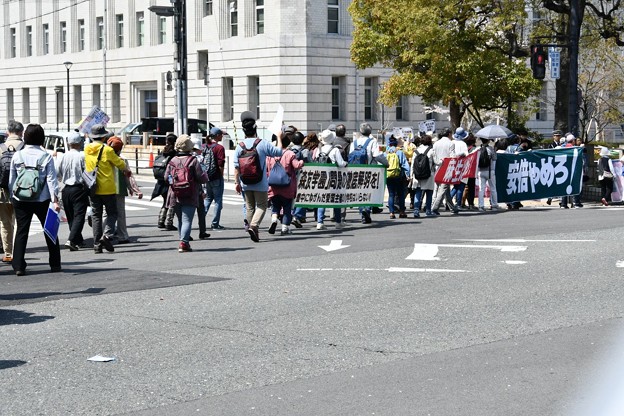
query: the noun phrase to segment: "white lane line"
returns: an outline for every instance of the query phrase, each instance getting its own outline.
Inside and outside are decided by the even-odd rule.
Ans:
[[[508,260],[504,261],[505,264],[514,265],[526,264],[527,262],[525,261],[511,260]]]
[[[127,211],[136,211],[147,210],[147,208],[145,207],[140,207],[129,205],[126,204],[125,209]]]
[[[461,248],[478,248],[499,250],[502,252],[519,252],[527,250],[527,246],[516,246],[480,245],[446,244],[427,244],[415,243],[413,252],[405,260],[422,260],[431,261],[440,260],[440,258],[436,256],[440,247]]]
[[[447,273],[465,273],[469,271],[464,270],[442,269],[417,268],[390,267],[392,268],[379,269],[381,268],[300,268],[296,271],[307,271],[311,272],[326,271],[386,271],[394,273],[407,273],[411,272],[418,273],[432,272]]]
[[[548,242],[546,243],[555,242],[596,242],[596,240],[566,240],[532,239],[459,239],[455,241],[476,242],[489,242],[512,243],[518,243],[541,242]]]
[[[155,207],[161,208],[160,207],[162,206],[162,202],[145,200],[143,199],[138,199],[130,197],[127,197],[125,201],[127,206],[128,204],[135,205]]]
[[[616,267],[620,268],[624,268],[624,261],[620,261],[616,262]]]

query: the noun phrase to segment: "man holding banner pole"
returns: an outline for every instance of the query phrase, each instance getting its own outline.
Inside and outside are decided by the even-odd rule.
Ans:
[[[439,140],[434,143],[433,147],[434,157],[434,161],[436,165],[436,171],[441,169],[445,158],[455,158],[454,142],[449,139],[452,133],[450,129],[448,128],[443,131]],[[439,210],[443,200],[446,199],[446,204],[452,209],[454,214],[458,214],[459,210],[452,201],[450,190],[450,185],[447,183],[440,183],[436,174],[436,189],[434,193],[434,202],[432,208],[432,212],[436,215],[440,215]]]

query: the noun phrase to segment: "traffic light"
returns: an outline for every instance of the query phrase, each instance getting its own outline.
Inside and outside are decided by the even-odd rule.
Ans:
[[[531,48],[531,65],[533,72],[533,76],[535,79],[544,80],[546,73],[546,67],[547,53],[544,51],[542,46],[534,45]]]

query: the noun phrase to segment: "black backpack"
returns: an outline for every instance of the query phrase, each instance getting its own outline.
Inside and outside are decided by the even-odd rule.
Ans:
[[[153,175],[155,179],[161,181],[165,181],[165,173],[169,162],[171,158],[170,156],[166,156],[165,154],[161,153],[155,159],[153,163]]]
[[[213,143],[213,144],[205,146],[203,152],[203,159],[202,163],[206,173],[209,179],[216,179],[217,177],[218,167],[215,155],[213,150],[217,143]]]
[[[329,155],[334,148],[336,146],[331,145],[331,146],[328,152],[320,152],[319,150],[319,153],[315,161],[316,163],[325,164],[332,164],[331,157],[330,159]]]
[[[19,149],[16,149],[12,146],[8,146],[3,143],[0,146],[0,187],[8,190],[9,185],[9,181],[11,161],[13,156],[17,150],[19,150],[23,147],[23,143],[19,146]]]
[[[480,151],[480,153],[478,161],[478,167],[481,168],[489,168],[491,165],[491,157],[490,153],[487,148],[489,147],[486,145],[482,145]]]
[[[413,166],[413,177],[418,180],[425,180],[429,178],[432,173],[429,159],[428,154],[431,149],[429,145],[424,153],[420,153],[416,151],[414,157],[415,158]]]

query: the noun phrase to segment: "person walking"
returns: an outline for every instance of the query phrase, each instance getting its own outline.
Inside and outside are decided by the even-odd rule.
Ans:
[[[94,250],[96,254],[102,253],[103,248],[110,252],[114,252],[114,247],[112,242],[113,236],[110,230],[114,230],[118,215],[116,195],[117,187],[114,170],[115,166],[127,176],[131,173],[122,159],[117,155],[112,147],[106,145],[102,142],[113,135],[101,124],[97,124],[92,127],[89,137],[94,141],[85,146],[85,161],[86,171],[91,172],[97,167],[96,183],[90,194],[92,213],[92,226],[94,242]],[[105,226],[103,222],[103,214],[105,208],[107,214]],[[105,229],[110,231],[105,235]]]
[[[177,154],[170,161],[167,167],[166,176],[169,180],[170,184],[167,199],[167,207],[174,210],[178,218],[179,246],[178,250],[180,253],[191,252],[190,239],[193,218],[199,202],[198,194],[200,185],[209,181],[206,174],[201,168],[200,163],[193,153],[193,143],[188,135],[182,135],[176,140],[175,147]],[[183,180],[189,181],[183,184]]]
[[[405,183],[409,177],[410,167],[407,158],[402,150],[398,147],[398,140],[392,135],[388,142],[387,155],[386,157],[389,163],[387,174],[388,204],[390,214],[389,219],[396,219],[395,207],[399,207],[399,218],[407,218],[405,203],[406,196],[405,191],[406,190]],[[396,156],[397,166],[393,166],[392,159]],[[393,171],[398,169],[398,172]]]
[[[450,158],[455,157],[455,146],[454,142],[450,140],[451,130],[447,128],[442,133],[439,140],[437,140],[433,146],[434,158],[437,171],[441,167],[445,158]],[[444,199],[446,203],[454,214],[458,214],[459,210],[453,202],[450,191],[450,185],[446,184],[436,184],[436,189],[434,195],[434,202],[432,208],[432,213],[440,216],[439,209]]]
[[[478,211],[485,212],[485,204],[484,199],[487,185],[489,185],[490,191],[490,209],[495,210],[499,209],[497,198],[495,168],[497,153],[489,144],[489,139],[481,139],[482,144],[480,150],[479,161],[477,175],[479,181],[478,204]]]
[[[614,167],[610,156],[610,152],[608,148],[602,147],[600,151],[600,158],[598,161],[598,179],[601,186],[601,202],[603,206],[608,206],[611,201],[611,194],[613,190],[614,176]]]
[[[319,152],[320,155],[327,155],[328,162],[338,167],[347,167],[347,162],[342,157],[341,149],[333,144],[335,139],[335,133],[329,130],[325,130],[320,135],[321,146]],[[341,208],[333,208],[333,212],[336,230],[344,228],[344,224],[341,213]],[[326,208],[318,208],[317,213],[317,230],[325,230],[324,219]]]
[[[13,256],[13,250],[15,215],[13,206],[11,202],[11,197],[7,186],[0,188],[0,216],[1,236],[4,255],[2,262],[11,264]],[[15,152],[22,149],[24,145],[23,137],[24,129],[23,124],[14,120],[10,120],[7,127],[8,136],[4,144],[0,145],[1,152],[0,159],[7,152]],[[10,174],[10,162],[8,172],[5,165],[0,167],[4,170],[4,174]],[[7,153],[7,158],[11,154]]]
[[[165,176],[164,172],[169,161],[176,155],[175,144],[177,137],[174,133],[169,133],[166,137],[166,143],[163,150],[162,155],[165,159],[164,170],[159,170],[159,175],[155,175],[156,183],[150,201],[160,195],[163,199],[163,203],[159,213],[157,226],[161,229],[172,231],[178,230],[173,224],[173,219],[175,214],[174,209],[167,209],[166,199],[168,194],[169,184]]]
[[[226,229],[220,223],[221,213],[223,206],[224,182],[225,150],[224,146],[220,144],[223,138],[223,132],[217,127],[212,127],[203,150],[204,160],[206,157],[206,153],[210,151],[213,153],[214,159],[217,166],[216,172],[213,176],[209,176],[209,181],[205,186],[205,194],[204,204],[206,215],[208,214],[211,205],[214,201],[214,216],[211,223],[212,230],[221,230]]]
[[[16,221],[15,243],[13,249],[12,266],[17,276],[25,276],[27,265],[25,258],[25,253],[29,236],[30,227],[33,217],[36,216],[40,222],[42,227],[44,226],[49,207],[52,202],[55,212],[60,212],[59,195],[59,188],[53,159],[43,148],[45,137],[44,129],[39,124],[30,124],[24,132],[24,148],[16,152],[11,162],[11,168],[9,182],[9,189],[12,199]],[[31,195],[27,198],[20,191],[20,180],[27,170],[37,169],[38,180],[41,185],[39,194]],[[61,257],[58,239],[52,240],[45,232],[44,234],[49,256],[48,261],[52,272],[61,272]]]
[[[432,149],[432,136],[427,134],[420,139],[420,144],[415,150],[410,167],[412,173],[411,186],[415,194],[413,216],[416,218],[420,217],[420,211],[422,211],[422,205],[423,197],[425,200],[425,213],[427,217],[435,216],[432,211],[432,206],[433,192],[436,186],[434,181],[435,167],[434,155]],[[428,168],[428,176],[425,174],[419,179],[413,176],[421,176],[417,170],[422,170],[418,166],[420,160],[427,164]]]
[[[57,167],[57,179],[64,185],[61,193],[64,210],[66,215],[70,231],[69,237],[64,246],[71,251],[77,251],[84,246],[84,239],[82,233],[84,225],[87,209],[89,205],[89,192],[82,177],[82,173],[85,169],[85,160],[84,153],[80,151],[83,144],[83,139],[78,132],[72,132],[67,139],[69,150],[60,160]]]
[[[277,137],[277,142],[275,146],[268,141],[257,138],[256,118],[251,111],[244,111],[240,117],[245,137],[236,148],[234,157],[235,177],[235,189],[238,194],[244,193],[246,212],[246,219],[249,225],[248,232],[252,241],[259,242],[259,228],[268,207],[268,179],[266,173],[266,157],[277,157],[282,155],[281,132]],[[241,173],[241,156],[249,151],[251,155],[251,149],[255,149],[257,160],[253,163],[256,164],[258,177],[253,180],[247,179],[247,184],[241,179],[248,176],[247,167],[252,164],[244,164]]]

